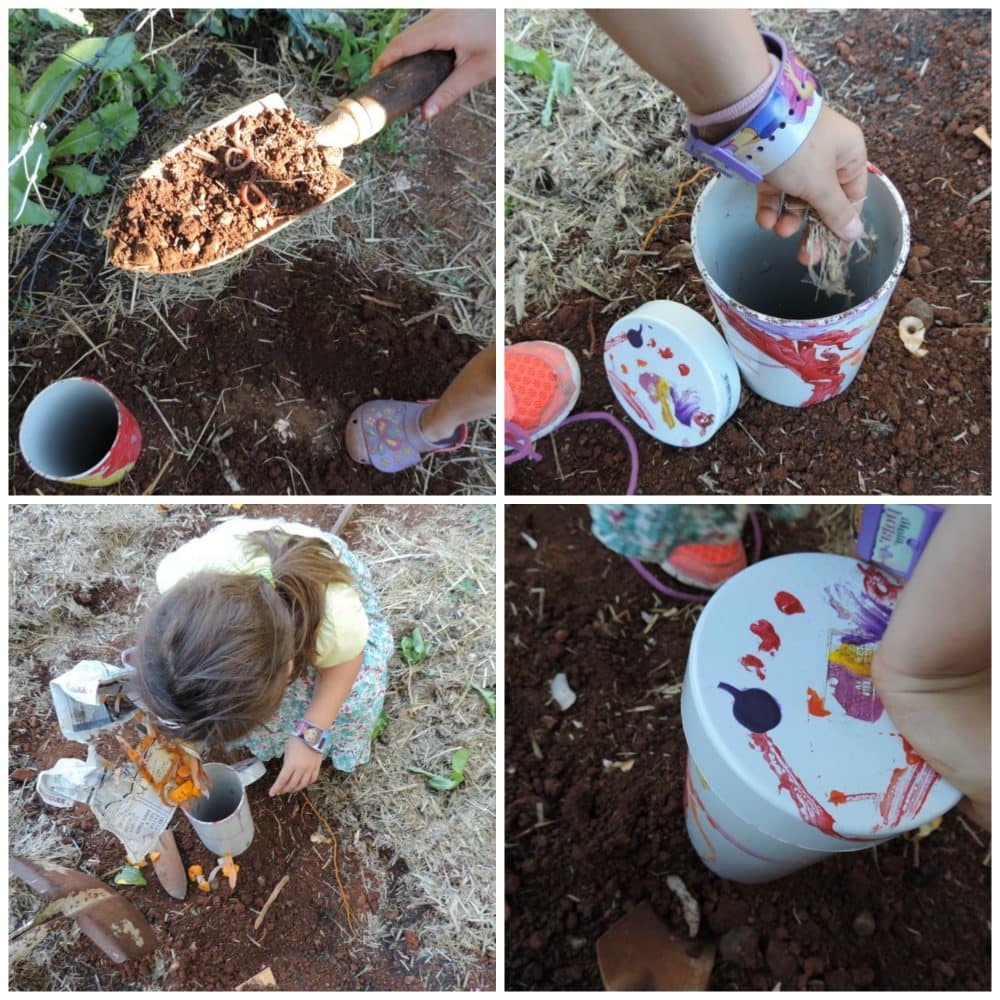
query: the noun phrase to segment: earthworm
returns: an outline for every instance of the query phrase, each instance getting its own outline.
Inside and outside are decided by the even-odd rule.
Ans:
[[[249,182],[241,186],[238,193],[241,203],[249,208],[255,213],[268,205],[268,200],[266,196],[256,184]]]
[[[224,153],[224,159],[225,169],[229,172],[235,173],[244,171],[254,163],[253,159],[248,149],[241,146],[234,146],[226,149]]]

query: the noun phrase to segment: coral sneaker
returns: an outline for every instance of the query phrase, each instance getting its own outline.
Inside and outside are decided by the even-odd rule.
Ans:
[[[715,590],[730,578],[747,566],[747,556],[741,541],[737,539],[727,543],[692,543],[680,546],[672,551],[665,561],[660,564],[662,569],[683,583],[706,590]]]
[[[579,367],[572,353],[560,345],[546,341],[529,341],[507,346],[504,353],[505,374],[505,442],[508,448],[513,448],[526,439],[533,441],[548,434],[570,414],[579,396],[581,382]]]

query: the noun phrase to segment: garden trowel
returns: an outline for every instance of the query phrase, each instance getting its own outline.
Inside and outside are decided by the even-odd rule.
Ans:
[[[328,164],[340,168],[345,148],[360,144],[375,135],[388,124],[418,108],[451,73],[455,62],[455,53],[451,51],[428,51],[398,61],[338,102],[322,124],[316,127],[316,143],[325,149]],[[327,204],[354,186],[354,180],[342,171],[334,188],[322,201],[304,211],[286,217],[258,237],[209,262],[182,267],[165,268],[133,263],[121,265],[122,269],[151,273],[189,273],[219,264],[259,244],[304,215]],[[279,94],[273,93],[242,107],[206,128],[225,128],[241,118],[260,114],[266,110],[286,110],[287,106]],[[190,136],[155,161],[140,175],[139,180],[163,176],[164,161],[181,153],[190,141]]]

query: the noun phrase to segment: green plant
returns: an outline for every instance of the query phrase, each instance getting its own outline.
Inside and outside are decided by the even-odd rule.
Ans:
[[[400,644],[401,655],[408,666],[412,667],[422,662],[427,656],[429,651],[420,629],[416,626],[410,634],[402,637]]]
[[[371,740],[374,742],[381,736],[388,726],[388,716],[384,708],[381,709],[372,732]]]
[[[574,85],[574,75],[572,66],[567,62],[557,59],[553,60],[545,51],[540,49],[533,52],[508,40],[505,44],[504,57],[506,66],[514,71],[529,75],[549,85],[546,101],[541,114],[541,121],[544,127],[550,127],[555,104],[556,96],[570,96]]]
[[[181,77],[167,58],[155,56],[152,68],[144,64],[136,48],[134,33],[126,33],[113,37],[88,37],[73,43],[51,62],[29,90],[23,91],[21,75],[16,67],[9,66],[8,194],[9,222],[16,225],[37,225],[53,223],[60,213],[44,205],[39,188],[50,175],[58,178],[72,194],[91,195],[103,191],[109,176],[93,172],[79,163],[64,162],[80,156],[123,149],[137,134],[139,123],[135,104],[145,98],[158,108],[171,108],[181,101]],[[48,122],[87,73],[99,73],[94,93],[95,109],[61,138]]]
[[[449,791],[459,786],[464,780],[464,770],[471,751],[465,748],[460,748],[453,754],[451,762],[451,775],[447,777],[431,772],[413,765],[407,766],[407,771],[427,776],[427,787],[436,791]]]
[[[484,700],[491,718],[496,719],[496,697],[494,693],[473,683],[469,686],[478,693]]]

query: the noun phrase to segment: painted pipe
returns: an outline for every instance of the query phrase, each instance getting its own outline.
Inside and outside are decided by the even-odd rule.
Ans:
[[[870,664],[902,584],[877,566],[841,556],[817,553],[779,556],[757,563],[728,580],[705,605],[692,637],[680,708],[689,757],[684,813],[691,844],[707,867],[719,876],[744,883],[768,882],[838,853],[860,851],[929,822],[958,803],[961,793],[943,779],[905,742],[887,714],[871,682]]]
[[[190,807],[185,814],[197,834],[207,848],[218,858],[228,854],[234,857],[247,850],[253,841],[254,825],[246,794],[245,787],[261,775],[264,769],[262,763],[255,758],[251,758],[236,767],[214,762],[202,765],[212,785],[206,794],[189,800]]]
[[[695,207],[691,228],[693,256],[713,303],[722,330],[747,385],[760,396],[785,406],[802,407],[826,401],[844,392],[855,378],[906,262],[910,244],[910,224],[899,192],[877,168],[870,164],[868,192],[863,208],[863,220],[876,236],[870,258],[852,261],[847,281],[851,295],[827,297],[806,280],[806,269],[797,261],[798,238],[781,239],[755,223],[756,188],[740,180],[719,176],[705,186]]]
[[[111,391],[95,380],[77,377],[51,383],[31,401],[23,417],[19,433],[20,450],[32,471],[48,479],[80,486],[105,487],[115,484],[130,472],[139,456],[142,442],[141,431],[133,415]]]

